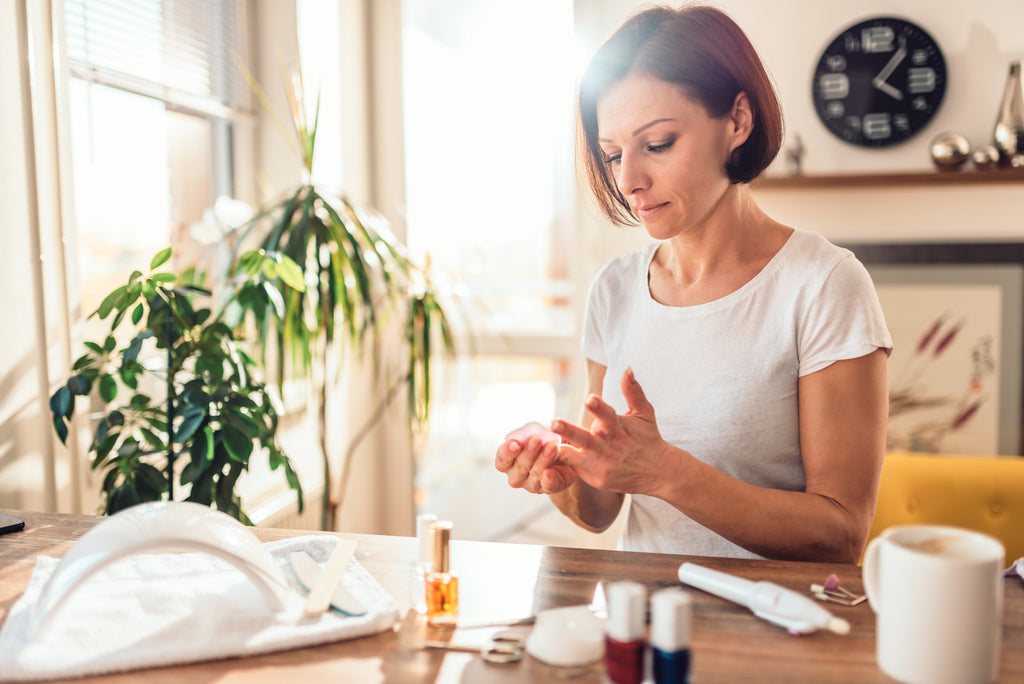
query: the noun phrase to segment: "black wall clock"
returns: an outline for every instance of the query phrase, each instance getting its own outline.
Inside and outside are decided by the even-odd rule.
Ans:
[[[935,40],[920,27],[906,20],[890,17],[876,17],[850,26],[839,33],[824,50],[817,63],[812,84],[812,97],[818,118],[832,134],[851,144],[867,147],[882,147],[902,142],[924,128],[936,113],[944,97],[947,80],[945,59]]]

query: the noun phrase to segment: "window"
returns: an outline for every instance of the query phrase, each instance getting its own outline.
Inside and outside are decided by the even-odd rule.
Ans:
[[[473,505],[448,514],[447,500],[507,495],[493,467],[494,447],[509,430],[533,419],[544,422],[557,415],[575,418],[583,395],[578,337],[580,301],[573,288],[573,214],[576,198],[573,170],[573,85],[576,60],[571,0],[525,0],[513,3],[457,1],[404,0],[403,5],[402,48],[408,241],[414,255],[429,255],[438,279],[450,274],[471,329],[461,351],[472,351],[448,370],[435,403],[428,443],[417,474],[419,506],[457,519],[462,536],[489,538],[511,523],[507,516],[496,526],[486,521],[495,515],[458,515]],[[497,483],[499,491],[480,490]]]
[[[171,243],[180,266],[201,260],[206,245],[189,231],[219,195],[233,195],[232,159],[235,123],[241,115],[247,89],[232,56],[245,60],[244,5],[236,0],[138,0],[129,3],[112,0],[65,0],[63,7],[65,41],[70,79],[68,90],[80,301],[81,316],[88,316],[108,292],[124,282],[134,268],[144,268],[155,252]],[[84,332],[89,339],[103,332],[104,323],[93,320]]]

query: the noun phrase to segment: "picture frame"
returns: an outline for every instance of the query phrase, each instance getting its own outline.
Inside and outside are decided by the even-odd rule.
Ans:
[[[844,243],[866,267],[875,283],[895,346],[889,363],[890,415],[887,448],[926,452],[989,455],[1019,455],[1024,453],[1024,403],[1022,399],[1024,373],[1024,243]]]

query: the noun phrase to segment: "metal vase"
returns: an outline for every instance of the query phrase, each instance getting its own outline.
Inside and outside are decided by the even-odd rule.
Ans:
[[[1015,167],[1024,167],[1024,83],[1022,83],[1022,70],[1020,61],[1011,61],[1009,67],[1009,71],[1000,108],[993,135],[993,141],[1000,154],[1002,164]]]

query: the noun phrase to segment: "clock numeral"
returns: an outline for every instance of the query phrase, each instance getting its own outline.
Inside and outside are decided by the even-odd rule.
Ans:
[[[838,72],[845,71],[847,64],[846,56],[840,55],[828,55],[825,59],[825,63],[829,71]]]
[[[861,33],[861,40],[864,52],[869,53],[890,52],[894,50],[893,44],[893,40],[895,36],[893,29],[888,26],[876,26],[864,28]]]
[[[921,68],[910,68],[908,71],[908,90],[912,93],[926,93],[934,91],[936,84],[936,75],[934,70],[928,66]]]
[[[929,51],[924,49],[916,49],[911,51],[910,58],[912,63],[919,66],[927,63],[929,58]]]
[[[862,126],[865,137],[872,140],[879,140],[889,138],[892,133],[890,113],[872,113],[864,116]]]
[[[834,119],[841,118],[845,113],[845,106],[843,102],[838,100],[832,100],[827,103],[826,108],[826,113],[828,117]]]
[[[927,100],[922,96],[920,95],[912,99],[911,104],[912,108],[918,111],[925,111],[929,108]]]
[[[849,93],[849,79],[845,73],[828,73],[822,75],[819,79],[819,86],[823,99],[841,99],[846,97]]]
[[[909,131],[910,127],[908,115],[900,113],[893,116],[892,123],[894,128],[903,133]]]

